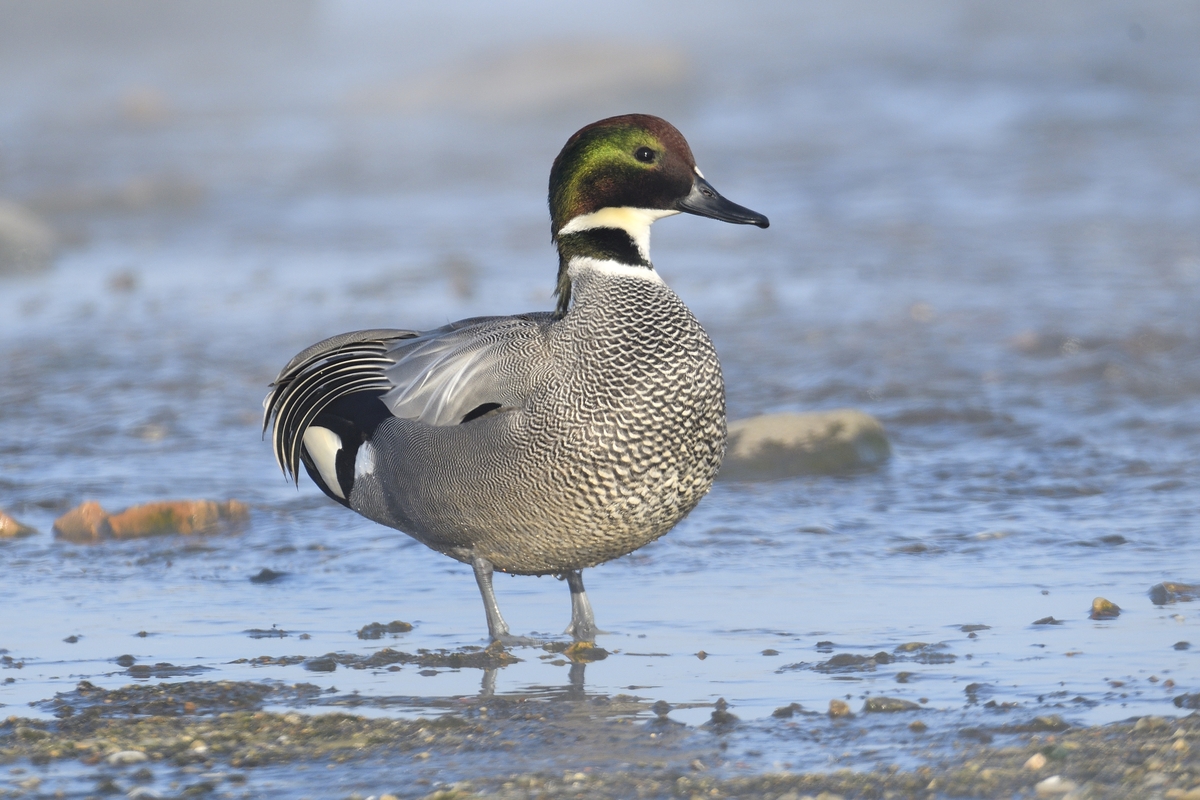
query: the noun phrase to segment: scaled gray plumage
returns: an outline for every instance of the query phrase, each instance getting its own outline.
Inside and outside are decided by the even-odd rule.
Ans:
[[[371,519],[407,533],[432,548],[473,566],[493,640],[514,643],[491,588],[493,569],[519,574],[556,574],[568,580],[572,599],[571,635],[586,642],[598,634],[580,570],[631,552],[668,532],[710,489],[724,454],[726,434],[724,384],[713,344],[688,309],[661,280],[648,259],[649,227],[658,218],[684,212],[740,224],[769,225],[765,217],[726,200],[703,178],[682,135],[664,120],[643,115],[627,115],[594,122],[571,137],[552,166],[549,195],[554,239],[560,253],[556,312],[469,319],[432,331],[374,330],[336,336],[305,350],[284,367],[265,402],[264,429],[272,423],[275,458],[295,478],[301,462],[324,493]]]
[[[467,563],[480,554],[501,571],[519,574],[553,574],[592,566],[628,553],[663,535],[691,510],[712,485],[725,448],[724,388],[719,363],[710,339],[686,307],[665,283],[585,271],[574,284],[574,312],[557,321],[550,313],[471,319],[418,335],[405,331],[372,331],[335,337],[309,349],[282,371],[268,404],[280,418],[341,386],[357,390],[387,387],[382,399],[396,417],[382,422],[372,438],[374,470],[355,478],[349,506],[374,521],[402,530],[430,547]],[[274,432],[281,451],[297,448],[302,432],[282,425]],[[349,346],[353,352],[375,351],[343,364],[333,377],[321,371]],[[501,408],[464,424],[460,421],[473,409],[490,401]]]

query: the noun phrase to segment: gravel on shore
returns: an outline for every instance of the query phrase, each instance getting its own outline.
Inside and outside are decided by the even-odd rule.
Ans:
[[[633,716],[644,704],[634,697],[591,698],[574,702],[530,702],[500,698],[463,700],[463,706],[435,719],[378,719],[343,713],[273,713],[256,708],[268,694],[303,702],[305,684],[268,690],[255,683],[189,682],[105,690],[86,684],[57,700],[58,720],[40,720],[11,716],[0,724],[0,763],[10,767],[9,785],[0,784],[0,797],[36,796],[41,779],[18,780],[24,773],[69,766],[109,793],[151,772],[172,777],[181,794],[216,791],[217,786],[191,787],[189,776],[220,773],[224,791],[234,797],[253,788],[256,768],[302,763],[365,764],[372,756],[381,786],[375,797],[426,797],[450,800],[473,798],[763,798],[774,799],[998,797],[1105,798],[1160,797],[1166,800],[1200,800],[1200,713],[1180,718],[1148,717],[1102,726],[1020,734],[993,744],[990,736],[949,738],[933,749],[934,759],[919,767],[736,775],[722,769],[720,737],[697,735],[697,730],[662,718],[647,722]],[[589,763],[585,768],[517,773],[483,767],[466,782],[421,787],[406,780],[404,766],[452,756],[460,764],[478,754],[507,748],[542,753],[554,764]]]

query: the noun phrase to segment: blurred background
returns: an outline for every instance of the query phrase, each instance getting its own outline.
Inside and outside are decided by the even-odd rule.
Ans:
[[[758,651],[775,647],[787,661],[815,660],[814,637],[852,643],[870,653],[917,636],[985,649],[972,666],[1024,703],[1070,675],[1095,719],[1130,713],[1101,678],[1173,669],[1182,690],[1200,679],[1195,654],[1170,645],[1198,634],[1194,609],[1177,619],[1150,605],[1144,591],[1160,579],[1200,580],[1200,312],[1200,6],[1193,2],[622,2],[413,3],[324,0],[0,0],[0,506],[43,533],[5,548],[4,606],[26,609],[9,633],[28,659],[112,659],[131,645],[105,641],[105,631],[164,630],[138,658],[244,657],[243,629],[273,625],[314,632],[312,644],[283,640],[280,652],[364,647],[345,632],[375,620],[416,619],[422,643],[478,643],[483,621],[468,570],[333,505],[305,480],[298,491],[281,479],[259,434],[260,399],[280,366],[308,344],[346,329],[436,326],[465,316],[549,309],[556,267],[545,203],[549,164],[572,131],[603,116],[639,110],[669,118],[687,137],[706,176],[729,198],[770,216],[768,231],[675,217],[655,226],[654,263],[712,334],[726,370],[731,416],[856,406],[882,419],[894,446],[891,464],[869,473],[720,486],[676,532],[632,557],[598,569],[588,583],[602,628],[650,635],[642,650],[717,653],[703,663],[656,661],[672,702],[738,692],[746,717],[794,700],[821,707],[832,690],[825,675],[775,672]],[[54,517],[90,497],[113,509],[160,498],[233,496],[253,505],[251,531],[198,546],[148,541],[88,547],[56,543],[48,533]],[[501,598],[516,629],[559,630],[567,593],[554,581],[501,580]],[[876,687],[961,703],[958,664],[934,672],[944,685]],[[588,672],[601,689],[648,682],[611,659]],[[1097,593],[1131,610],[1116,624],[1083,621]],[[295,577],[271,589],[244,579],[264,565]],[[995,631],[969,643],[954,625],[980,621]],[[59,643],[81,619],[96,631],[77,646]],[[1047,633],[1028,624],[1049,614],[1076,622]],[[1027,664],[1031,636],[1059,660]],[[1149,687],[1141,701],[1170,710],[1169,696]],[[419,691],[448,694],[463,686],[429,682]],[[19,697],[48,697],[50,679]],[[97,590],[109,598],[102,611],[85,599]]]

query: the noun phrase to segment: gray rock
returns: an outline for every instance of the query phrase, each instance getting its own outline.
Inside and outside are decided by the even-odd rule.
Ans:
[[[53,262],[56,248],[54,232],[50,226],[33,213],[12,201],[0,200],[0,274],[38,271],[49,267]]]
[[[729,445],[719,478],[730,480],[768,480],[807,474],[835,474],[875,467],[886,461],[890,454],[890,447],[882,425],[867,413],[851,409],[839,409],[833,411],[763,415],[729,423]]]
[[[877,696],[866,699],[863,708],[863,713],[891,713],[921,710],[921,706],[917,703],[899,698]]]
[[[1200,584],[1186,584],[1178,582],[1164,582],[1155,585],[1149,590],[1150,600],[1157,605],[1162,605],[1180,602],[1190,602],[1200,597]]]

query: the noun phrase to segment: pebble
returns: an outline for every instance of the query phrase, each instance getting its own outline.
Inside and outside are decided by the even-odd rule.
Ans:
[[[270,583],[286,576],[288,573],[281,572],[277,572],[268,568],[262,568],[259,572],[249,578],[249,582],[259,584]]]
[[[1067,794],[1078,788],[1074,782],[1059,775],[1053,775],[1037,783],[1035,787],[1036,792],[1039,797],[1055,797]]]
[[[1047,761],[1046,756],[1040,753],[1035,753],[1023,765],[1026,770],[1037,771],[1042,769],[1046,765]]]
[[[130,765],[147,761],[148,757],[144,752],[133,750],[126,750],[112,753],[106,758],[106,762],[112,766]]]
[[[360,629],[357,633],[357,638],[362,639],[380,639],[386,634],[397,634],[413,631],[413,625],[407,622],[396,620],[387,624],[377,623],[371,623]]]
[[[337,668],[337,663],[331,656],[323,656],[306,660],[303,664],[304,669],[316,672],[334,672]]]
[[[739,718],[728,711],[729,705],[724,698],[719,698],[715,705],[715,710],[712,712],[710,720],[704,725],[707,727],[729,727],[735,725],[739,722]]]
[[[1200,585],[1194,585],[1175,582],[1165,582],[1154,585],[1149,591],[1151,602],[1157,605],[1190,601],[1200,597]]]
[[[609,652],[603,648],[597,646],[593,643],[579,642],[574,642],[562,652],[572,663],[590,663],[603,660],[608,657]]]
[[[729,424],[729,443],[720,478],[730,480],[771,480],[806,474],[835,474],[879,466],[890,457],[890,447],[882,425],[868,414],[851,408],[823,412],[770,414],[734,421]]]
[[[87,501],[54,520],[53,532],[60,538],[75,542],[92,542],[111,537],[112,532],[108,522],[109,516],[97,501]]]
[[[914,702],[898,698],[881,696],[868,698],[862,709],[864,713],[890,713],[907,711],[920,710],[920,705]]]
[[[841,700],[834,699],[830,701],[828,713],[830,717],[837,718],[844,717],[848,717],[853,715],[848,704]]]
[[[803,712],[803,708],[801,704],[793,702],[787,706],[779,707],[772,712],[772,716],[776,718],[790,718],[799,712]]]
[[[1092,603],[1090,618],[1094,620],[1112,619],[1118,617],[1121,611],[1120,607],[1108,600],[1102,597],[1095,597]]]
[[[0,510],[0,539],[9,538],[16,538],[28,536],[36,534],[37,530],[29,526],[24,525],[13,518],[2,510]]]

